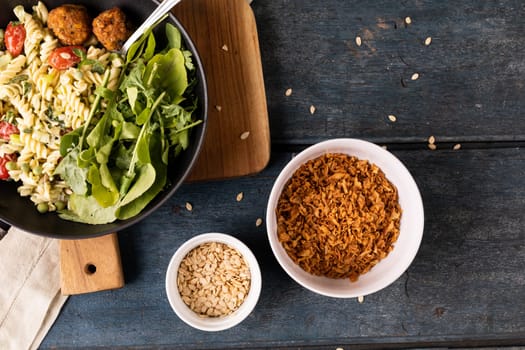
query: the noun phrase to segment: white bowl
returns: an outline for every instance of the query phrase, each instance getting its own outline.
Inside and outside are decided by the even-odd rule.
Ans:
[[[252,311],[257,303],[261,291],[262,283],[262,279],[260,269],[257,260],[251,251],[243,242],[232,236],[220,233],[205,233],[194,237],[183,244],[179,247],[171,259],[166,274],[166,291],[169,302],[174,311],[182,321],[195,328],[206,331],[218,331],[228,329],[242,322]],[[248,265],[250,270],[251,278],[250,289],[244,301],[237,310],[230,314],[222,317],[206,317],[200,316],[188,307],[182,299],[177,286],[177,277],[179,266],[184,257],[193,249],[207,242],[217,242],[225,244],[237,250],[242,256]]]
[[[417,253],[422,239],[424,224],[424,213],[422,201],[417,185],[408,170],[396,157],[386,150],[372,143],[357,139],[343,138],[323,141],[304,150],[295,156],[283,169],[276,180],[271,191],[268,203],[266,217],[267,231],[270,244],[276,258],[281,266],[297,283],[310,290],[319,294],[332,297],[347,298],[363,296],[376,292],[388,286],[401,276],[410,265]],[[277,237],[277,220],[275,210],[282,191],[287,182],[301,165],[309,160],[316,158],[327,153],[344,153],[370,162],[378,166],[384,173],[388,180],[397,187],[402,214],[400,225],[400,233],[392,251],[368,272],[359,276],[357,282],[351,282],[347,279],[334,279],[320,276],[316,276],[305,271],[290,258]]]

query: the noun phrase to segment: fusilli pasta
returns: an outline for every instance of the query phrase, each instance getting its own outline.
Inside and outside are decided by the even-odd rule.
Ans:
[[[59,71],[49,65],[48,58],[59,45],[58,41],[47,27],[48,9],[40,1],[29,14],[22,6],[17,6],[14,10],[15,15],[24,26],[26,31],[23,54],[12,58],[9,53],[0,51],[0,121],[10,114],[21,134],[11,135],[10,141],[0,140],[0,157],[6,154],[17,154],[16,167],[8,172],[12,179],[20,182],[18,189],[19,195],[28,197],[37,205],[43,202],[50,211],[56,210],[60,203],[65,203],[71,192],[64,181],[52,175],[60,159],[60,138],[63,133],[81,127],[86,121],[89,115],[95,88],[103,83],[103,74],[97,72],[89,65]],[[107,88],[116,89],[123,61],[121,57],[104,49],[89,46],[86,53],[87,58],[98,62],[106,70],[111,73]]]

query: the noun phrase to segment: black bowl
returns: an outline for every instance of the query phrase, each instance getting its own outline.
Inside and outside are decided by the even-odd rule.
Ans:
[[[168,173],[169,181],[168,187],[155,198],[141,213],[134,217],[126,220],[118,220],[110,224],[92,225],[72,222],[61,219],[56,213],[39,214],[29,198],[19,196],[17,192],[18,183],[12,182],[0,181],[0,220],[7,224],[34,234],[63,239],[79,239],[99,236],[124,229],[142,220],[163,204],[178,189],[190,172],[196,161],[204,139],[207,120],[208,100],[205,76],[201,61],[194,44],[186,31],[174,16],[170,14],[167,20],[174,24],[181,32],[185,46],[193,55],[193,61],[197,69],[198,85],[195,90],[199,100],[199,106],[195,116],[204,122],[193,128],[191,135],[191,142],[189,148],[181,153],[171,165]],[[75,3],[84,5],[92,15],[116,6],[122,9],[135,26],[139,26],[159,4],[155,0],[45,0],[43,2],[49,10],[66,3]],[[3,0],[0,13],[0,27],[5,28],[8,22],[16,19],[12,9],[18,5],[24,5],[27,11],[31,11],[31,7],[36,4],[38,0]]]

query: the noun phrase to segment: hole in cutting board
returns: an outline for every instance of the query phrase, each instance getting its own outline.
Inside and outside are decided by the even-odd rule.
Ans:
[[[86,274],[91,275],[95,273],[97,268],[96,267],[94,264],[88,263],[87,265],[86,263],[85,270],[84,268]]]

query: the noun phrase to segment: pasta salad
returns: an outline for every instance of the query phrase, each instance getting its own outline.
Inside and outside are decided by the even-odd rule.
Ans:
[[[191,89],[195,84],[190,53],[181,47],[180,33],[172,25],[166,25],[169,46],[158,53],[151,28],[128,52],[127,58],[114,51],[116,42],[121,44],[129,33],[107,45],[93,35],[79,43],[73,41],[78,38],[64,38],[59,29],[68,23],[51,24],[51,13],[41,1],[28,12],[20,5],[13,10],[18,21],[9,24],[2,33],[4,46],[0,48],[0,179],[20,182],[18,191],[21,196],[29,198],[40,212],[58,211],[64,219],[94,224],[110,222],[136,215],[166,185],[167,160],[187,147],[189,129],[198,123],[192,116],[197,103]],[[65,5],[72,8],[59,9],[79,16],[77,5]],[[112,9],[98,16],[115,16]],[[93,20],[94,29],[105,30]],[[173,85],[165,86],[166,80]],[[161,158],[154,156],[159,151]]]

